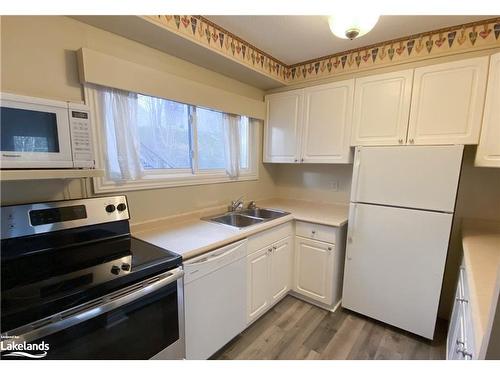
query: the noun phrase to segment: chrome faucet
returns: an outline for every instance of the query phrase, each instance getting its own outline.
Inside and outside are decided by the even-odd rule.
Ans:
[[[240,196],[236,201],[231,201],[231,203],[228,207],[228,211],[231,212],[237,211],[242,209],[244,204],[243,197],[244,196]]]
[[[247,206],[248,209],[256,209],[257,207],[256,202],[253,200],[249,202]]]

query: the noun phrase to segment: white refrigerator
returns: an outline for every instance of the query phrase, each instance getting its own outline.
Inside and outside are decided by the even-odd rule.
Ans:
[[[458,185],[462,161],[463,145],[458,145],[444,146],[408,146],[356,147],[350,207],[342,305],[346,308],[424,337],[433,339]]]

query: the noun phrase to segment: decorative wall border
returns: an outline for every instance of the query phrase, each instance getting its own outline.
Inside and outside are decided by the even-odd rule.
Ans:
[[[348,73],[426,59],[441,56],[491,48],[500,47],[500,17],[481,22],[473,23],[437,30],[379,43],[365,47],[319,58],[312,60],[295,64],[288,66],[286,77],[289,84],[328,77],[344,73]]]
[[[288,66],[282,62],[219,26],[201,16],[187,15],[157,15],[155,16],[144,16],[145,19],[161,26],[183,37],[193,41],[207,48],[278,81],[286,84],[286,73]]]
[[[447,55],[500,47],[500,17],[473,23],[446,28],[409,36],[331,55],[325,56],[291,65],[287,65],[242,39],[201,16],[177,15],[160,15],[156,16],[145,16],[144,18],[190,40],[227,57],[245,66],[257,71],[286,85],[335,76],[341,74],[371,69]]]

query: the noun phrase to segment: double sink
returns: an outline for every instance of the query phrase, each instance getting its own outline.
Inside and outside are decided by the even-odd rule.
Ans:
[[[202,220],[218,223],[238,228],[242,228],[276,219],[287,215],[290,213],[273,209],[257,208],[250,208],[214,216],[202,218]]]

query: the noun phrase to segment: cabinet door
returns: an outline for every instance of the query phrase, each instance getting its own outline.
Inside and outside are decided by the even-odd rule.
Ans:
[[[264,162],[289,163],[298,162],[299,147],[298,142],[299,129],[302,116],[303,89],[291,91],[266,96],[266,105],[267,109],[264,138]]]
[[[270,299],[272,304],[277,301],[286,294],[291,288],[292,262],[292,246],[291,237],[287,237],[279,241],[274,244],[271,259],[270,273],[271,291]]]
[[[500,167],[500,53],[491,56],[485,105],[482,126],[481,134],[477,150],[475,162],[475,166],[492,167]]]
[[[247,257],[247,321],[249,322],[253,320],[269,307],[270,303],[269,297],[270,263],[272,247],[270,246],[262,249],[252,254]]]
[[[407,131],[410,105],[413,69],[384,74],[364,77],[356,79],[351,145],[396,145],[405,143]]]
[[[354,79],[313,87],[305,89],[304,102],[304,116],[301,145],[302,144],[301,162],[310,163],[347,163],[352,162],[352,153],[350,149],[350,140],[354,84]]]
[[[334,245],[299,237],[296,237],[295,262],[295,281],[294,290],[303,295],[328,305],[332,303],[332,293],[333,277],[334,259],[333,255]]]
[[[415,69],[408,137],[408,143],[429,145],[438,144],[478,144],[485,93],[488,64],[488,56],[429,66]]]

